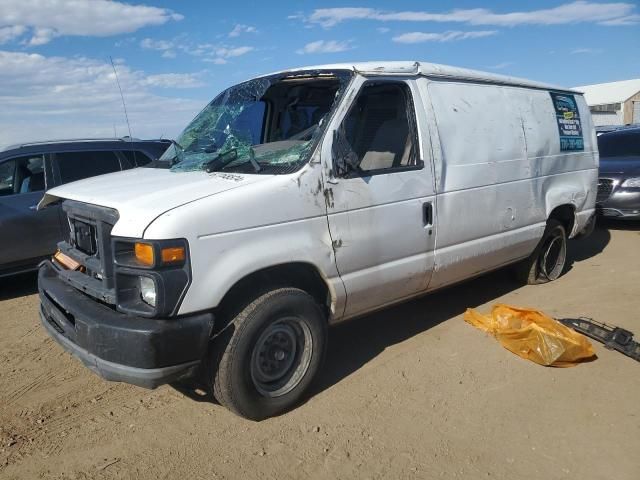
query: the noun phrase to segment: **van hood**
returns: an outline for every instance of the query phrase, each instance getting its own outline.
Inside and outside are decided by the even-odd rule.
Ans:
[[[104,175],[66,184],[47,191],[37,208],[43,209],[48,205],[61,199],[68,199],[115,209],[119,212],[119,220],[112,231],[113,235],[142,238],[146,228],[157,217],[170,210],[199,199],[266,180],[270,175],[256,175],[234,174],[218,172],[208,173],[203,171],[173,172],[167,169],[145,168],[134,169]]]

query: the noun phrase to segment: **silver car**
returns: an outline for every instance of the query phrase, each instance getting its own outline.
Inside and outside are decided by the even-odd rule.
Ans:
[[[600,156],[600,165],[597,202],[597,212],[601,216],[623,220],[640,220],[640,127],[623,129],[603,134],[598,137]]]

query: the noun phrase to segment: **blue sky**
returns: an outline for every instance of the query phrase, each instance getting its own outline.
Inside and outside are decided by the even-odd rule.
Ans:
[[[640,44],[640,7],[636,1],[575,1],[549,0],[533,2],[466,1],[459,2],[431,1],[222,2],[145,0],[145,4],[137,1],[77,0],[62,1],[34,0],[1,0],[0,17],[0,145],[41,138],[126,134],[120,102],[108,57],[114,57],[130,113],[134,136],[174,136],[202,106],[224,87],[253,76],[293,66],[369,60],[421,60],[496,72],[571,86],[640,77],[640,59],[634,52]]]

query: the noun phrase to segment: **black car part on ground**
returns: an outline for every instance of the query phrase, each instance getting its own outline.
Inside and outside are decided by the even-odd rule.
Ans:
[[[625,329],[598,322],[590,318],[581,317],[576,319],[572,318],[557,319],[563,324],[587,336],[604,344],[607,349],[618,351],[640,362],[640,343],[633,340],[633,333]]]

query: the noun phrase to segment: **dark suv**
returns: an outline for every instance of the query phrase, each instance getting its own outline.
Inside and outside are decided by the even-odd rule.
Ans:
[[[140,140],[123,138],[119,139],[89,139],[54,141],[19,145],[0,151],[0,277],[35,269],[40,261],[53,253],[67,226],[62,224],[62,216],[58,207],[37,211],[37,205],[46,190],[62,184],[90,177],[145,165],[161,156],[170,144],[169,140]]]

